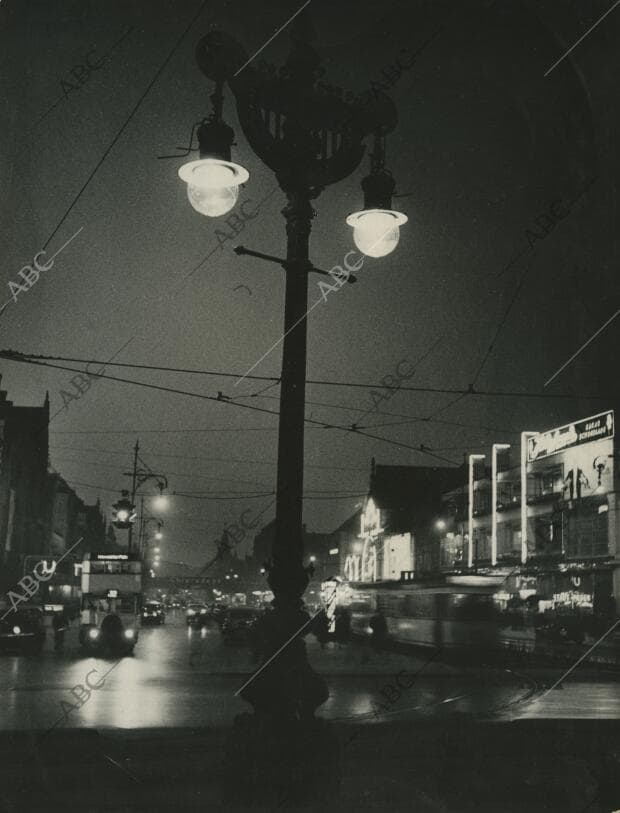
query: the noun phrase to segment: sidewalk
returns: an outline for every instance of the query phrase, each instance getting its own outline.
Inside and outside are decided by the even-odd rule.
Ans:
[[[410,813],[556,813],[610,813],[618,808],[620,789],[620,724],[608,723],[527,721],[503,724],[444,720],[440,723],[420,720],[415,726],[395,723],[370,728],[351,725],[331,727],[340,742],[340,753],[332,768],[338,790],[316,803],[305,804],[301,810],[345,813],[370,810]],[[0,803],[8,813],[79,809],[87,813],[157,813],[171,810],[202,811],[288,810],[291,806],[234,806],[227,803],[222,777],[223,757],[230,729],[164,730],[127,732],[63,731],[36,745],[25,737],[0,738],[0,756],[4,769]],[[238,765],[239,782],[244,780],[252,766]]]

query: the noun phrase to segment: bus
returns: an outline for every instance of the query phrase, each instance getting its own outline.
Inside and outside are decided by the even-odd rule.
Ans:
[[[106,651],[122,654],[131,654],[139,637],[140,617],[142,606],[142,561],[137,553],[94,553],[85,553],[81,569],[81,617],[79,641],[82,649],[89,653]]]

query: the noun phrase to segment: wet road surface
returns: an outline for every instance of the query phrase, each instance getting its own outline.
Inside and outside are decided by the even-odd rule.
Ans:
[[[5,700],[0,706],[0,730],[88,727],[127,729],[163,727],[229,726],[236,714],[250,709],[235,693],[256,669],[248,647],[224,645],[216,625],[201,630],[187,629],[182,611],[171,612],[162,627],[143,627],[134,655],[118,661],[81,655],[78,645],[76,621],[67,635],[62,652],[53,652],[51,633],[41,655],[0,654],[0,680]],[[571,707],[580,705],[578,683],[546,695],[534,692],[535,682],[509,670],[465,667],[446,664],[428,654],[377,653],[357,642],[341,648],[332,643],[322,650],[311,635],[307,640],[310,663],[327,679],[331,696],[318,712],[327,719],[374,724],[381,721],[461,715],[487,717],[498,714],[513,717],[563,714],[571,716]],[[597,684],[595,701],[604,716],[618,714],[617,685]],[[395,676],[403,669],[409,677],[397,687]],[[590,702],[591,716],[597,716],[596,707]],[[412,686],[411,676],[419,672]]]

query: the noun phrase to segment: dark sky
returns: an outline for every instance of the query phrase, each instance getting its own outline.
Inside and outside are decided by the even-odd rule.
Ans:
[[[367,259],[355,285],[348,285],[315,308],[309,319],[308,378],[376,383],[405,359],[414,364],[441,337],[410,383],[430,387],[465,387],[475,379],[480,389],[574,394],[569,400],[469,396],[442,410],[455,396],[399,392],[363,420],[373,433],[413,447],[422,444],[455,461],[496,441],[516,442],[519,430],[547,428],[612,407],[620,389],[615,370],[619,317],[544,391],[544,383],[618,309],[617,100],[620,8],[610,14],[545,77],[545,72],[613,5],[612,0],[545,2],[390,2],[313,0],[309,7],[328,81],[360,93],[403,53],[414,51],[435,32],[441,32],[389,91],[399,111],[399,124],[388,140],[388,164],[404,197],[394,201],[409,217],[396,252],[386,259]],[[124,124],[201,5],[197,2],[3,1],[0,7],[1,64],[0,161],[3,302],[11,296],[7,283],[41,250],[96,167],[95,173],[49,244],[50,254],[75,237],[30,291],[20,293],[0,317],[0,347],[41,354],[108,359],[126,344],[117,361],[243,373],[282,335],[284,279],[280,268],[232,253],[237,243],[276,255],[285,253],[284,196],[278,189],[239,236],[219,248],[215,230],[227,226],[194,213],[176,173],[183,160],[156,160],[187,141],[193,123],[207,114],[212,86],[194,63],[195,45],[213,24],[231,33],[253,55],[302,3],[208,2],[119,136]],[[167,474],[172,490],[226,494],[229,500],[174,498],[166,516],[165,560],[204,562],[220,529],[248,507],[264,508],[271,498],[243,496],[274,489],[277,418],[217,403],[102,380],[55,418],[50,428],[51,462],[87,501],[100,497],[107,508],[124,484],[136,437],[149,467]],[[433,458],[408,448],[337,431],[308,428],[305,523],[313,530],[330,530],[355,509],[357,497],[333,499],[341,491],[361,495],[367,488],[370,458],[393,464],[432,464]],[[344,217],[362,205],[360,182],[368,170],[365,158],[357,172],[319,196],[311,241],[312,262],[326,269],[340,262],[353,242]],[[5,362],[0,367],[9,396],[16,404],[39,405],[49,389],[52,413],[62,407],[61,390],[68,389],[72,373]],[[349,425],[374,405],[369,390],[309,385],[307,417]],[[264,388],[261,382],[165,373],[107,368],[111,374],[208,394],[246,395]],[[234,158],[248,168],[251,178],[239,198],[258,202],[276,185],[272,173],[253,155],[238,124],[231,92],[226,93],[225,118],[237,131]],[[73,91],[71,69],[105,54],[128,31],[101,68]],[[543,239],[527,238],[537,219],[557,201],[554,211],[569,212]],[[256,57],[281,65],[291,43],[286,28]],[[265,375],[279,374],[280,346],[253,372]],[[277,387],[250,402],[277,411]],[[309,302],[320,296],[316,277],[311,277]],[[403,421],[431,415],[449,423]],[[210,253],[208,260],[189,278],[188,273]],[[583,395],[609,395],[593,402]]]

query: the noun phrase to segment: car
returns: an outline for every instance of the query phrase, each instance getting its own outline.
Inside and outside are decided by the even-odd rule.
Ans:
[[[146,601],[143,606],[141,615],[142,625],[155,624],[162,625],[165,621],[165,612],[164,607],[160,601]]]
[[[37,606],[24,606],[6,614],[0,622],[0,649],[32,653],[38,653],[42,650],[45,640],[46,634],[44,622],[44,614],[42,608]]]
[[[206,605],[201,603],[191,603],[187,606],[186,615],[186,621],[188,626],[201,626],[205,625],[207,621],[208,609]]]
[[[221,626],[222,639],[225,644],[228,644],[236,642],[247,643],[251,642],[253,628],[256,623],[262,616],[263,612],[255,608],[243,607],[235,607],[227,610],[224,616]]]
[[[211,607],[209,613],[209,617],[220,626],[221,626],[225,616],[228,609],[226,605],[219,603],[214,603]]]

